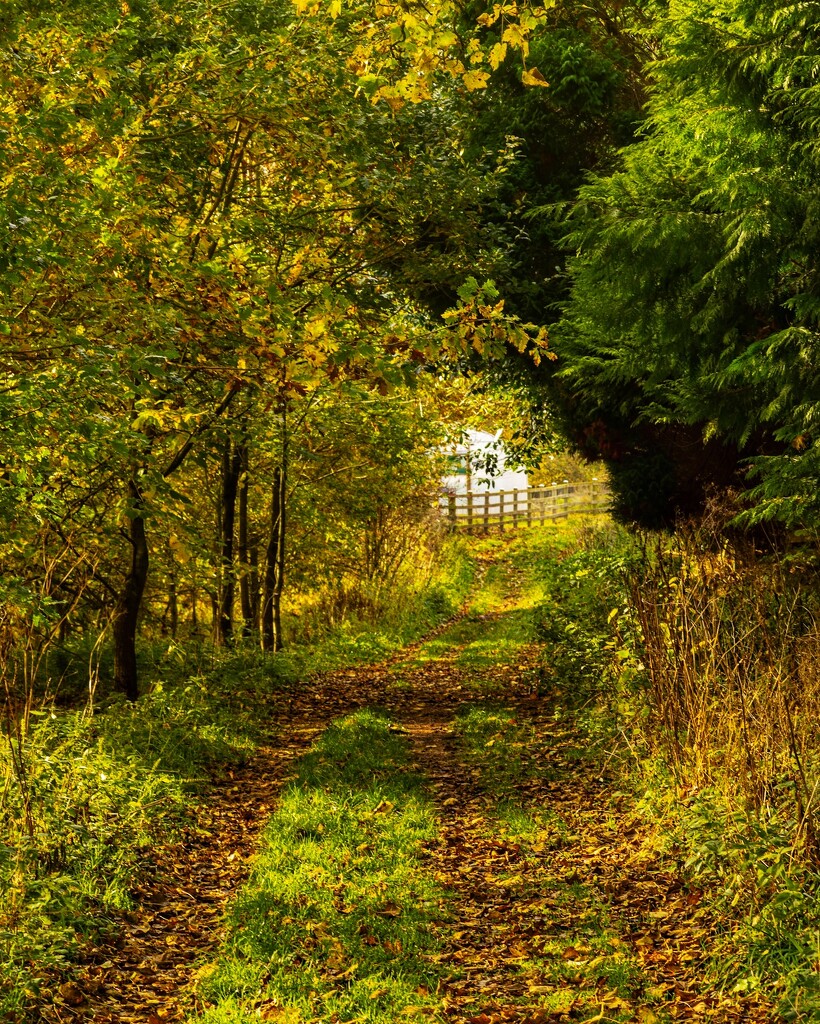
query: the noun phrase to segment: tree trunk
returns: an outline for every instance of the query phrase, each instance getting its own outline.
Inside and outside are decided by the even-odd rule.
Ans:
[[[168,605],[170,616],[170,632],[173,639],[177,638],[179,618],[179,610],[177,589],[176,576],[172,574],[169,584],[169,592]]]
[[[282,649],[281,604],[284,582],[285,545],[286,531],[286,485],[287,479],[284,467],[277,467],[274,474],[271,498],[270,532],[266,555],[266,562],[264,578],[264,594],[262,616],[262,646],[265,651],[278,651]]]
[[[255,633],[259,629],[261,601],[259,567],[259,536],[255,534],[249,539],[250,551],[250,591],[252,620]]]
[[[239,484],[238,557],[240,569],[240,600],[243,623],[243,636],[248,637],[252,636],[258,627],[252,593],[252,567],[249,550],[248,527],[249,467],[249,456],[247,444],[243,443],[238,449],[241,466],[241,474]]]
[[[136,652],[136,639],[139,616],[149,568],[149,551],[146,537],[143,498],[136,480],[130,480],[129,491],[132,501],[130,521],[128,534],[131,547],[131,562],[115,610],[113,631],[114,643],[114,684],[116,689],[124,693],[128,700],[137,701],[139,694]]]
[[[234,542],[237,496],[242,463],[239,449],[228,438],[223,452],[220,531],[221,549],[221,581],[218,605],[216,639],[218,644],[231,644],[233,637],[233,611],[236,576],[234,561]]]
[[[170,542],[167,549],[167,600],[162,617],[160,626],[163,637],[170,634],[173,639],[177,637],[179,617],[179,600],[177,586],[177,568]]]

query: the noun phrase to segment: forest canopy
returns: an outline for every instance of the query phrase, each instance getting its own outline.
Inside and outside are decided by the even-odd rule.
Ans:
[[[112,633],[115,686],[137,696],[136,637],[147,606],[163,628],[176,629],[183,605],[194,629],[206,626],[220,644],[246,633],[270,651],[281,647],[284,579],[328,578],[332,551],[349,567],[355,550],[371,563],[374,523],[429,504],[436,474],[426,457],[442,431],[440,379],[479,369],[527,406],[511,442],[522,460],[556,442],[557,429],[582,454],[608,463],[620,516],[650,526],[700,512],[708,494],[741,491],[746,522],[774,519],[796,528],[817,517],[815,132],[817,17],[806,5],[655,3],[437,5],[131,0],[117,4],[15,2],[2,10],[4,99],[0,113],[0,325],[4,379],[0,399],[3,595],[9,623],[38,622],[48,635]],[[318,527],[316,510],[332,499],[335,530]]]
[[[489,280],[506,256],[483,212],[511,161],[510,147],[464,152],[464,96],[476,83],[462,62],[442,69],[435,104],[400,96],[409,67],[420,60],[423,33],[398,51],[381,36],[393,24],[387,11],[371,33],[359,23],[362,11],[327,15],[281,3],[150,2],[115,5],[17,3],[5,8],[4,21],[1,196],[2,326],[5,380],[0,399],[5,600],[23,620],[44,617],[61,632],[112,623],[116,685],[133,698],[138,693],[135,639],[152,565],[160,568],[171,620],[177,621],[178,587],[186,575],[191,615],[207,594],[218,640],[232,636],[234,595],[242,587],[245,623],[271,650],[281,646],[280,604],[285,570],[287,507],[294,486],[325,480],[356,464],[356,444],[345,430],[371,416],[381,396],[416,383],[423,363],[447,350],[502,351],[505,344],[538,354],[544,336],[508,313]],[[422,443],[402,400],[381,407],[383,445],[369,460],[378,492],[382,463],[405,462],[404,480],[416,480],[411,463]],[[387,77],[378,98],[361,64],[366,50]],[[451,35],[428,43],[443,54],[458,40]],[[179,563],[197,533],[196,558]],[[217,491],[216,510],[203,507],[202,498]],[[334,422],[323,411],[335,404],[342,410]]]

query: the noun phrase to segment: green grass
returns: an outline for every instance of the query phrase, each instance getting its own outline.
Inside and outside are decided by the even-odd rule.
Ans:
[[[533,728],[519,721],[512,710],[497,705],[473,705],[462,710],[453,723],[453,731],[458,738],[463,758],[477,774],[478,781],[486,791],[501,799],[514,800],[516,795],[516,785],[536,772],[533,750],[536,740]]]
[[[130,890],[139,869],[142,850],[156,842],[161,830],[168,834],[184,819],[189,791],[214,763],[238,763],[251,754],[256,736],[250,715],[239,713],[237,699],[223,700],[202,680],[191,680],[186,686],[170,689],[159,685],[137,704],[116,703],[94,716],[81,712],[35,711],[23,743],[21,770],[13,771],[7,742],[0,743],[0,773],[7,779],[0,806],[6,841],[0,844],[0,1014],[22,1019],[54,975],[68,974],[79,941],[102,931],[113,914],[131,906]],[[24,795],[28,792],[30,829],[26,825]]]
[[[521,650],[535,638],[533,611],[541,595],[541,587],[524,568],[516,567],[509,561],[488,564],[480,580],[469,597],[464,616],[439,635],[421,645],[405,663],[403,667],[417,668],[434,661],[450,661],[459,667],[474,669],[480,676],[483,670],[516,663]],[[474,555],[487,557],[488,553],[503,557],[505,551],[518,550],[518,538],[510,542],[485,539],[472,542],[470,549]]]
[[[334,724],[299,765],[298,776],[285,792],[264,834],[252,876],[230,912],[227,941],[217,962],[202,969],[199,990],[203,1023],[221,1024],[256,1021],[262,1016],[284,1021],[392,1022],[435,1005],[437,969],[427,955],[435,945],[434,926],[446,911],[444,894],[424,870],[423,844],[435,836],[436,820],[420,779],[407,768],[406,740],[392,731],[387,718],[363,711]]]

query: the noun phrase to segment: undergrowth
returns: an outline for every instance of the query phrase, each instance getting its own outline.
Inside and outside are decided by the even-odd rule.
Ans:
[[[0,770],[6,774],[0,804],[4,841],[0,846],[0,1015],[22,1016],[29,1005],[46,995],[56,976],[67,972],[79,943],[105,929],[112,915],[131,906],[130,892],[145,851],[185,817],[187,793],[214,763],[240,762],[252,751],[257,729],[210,689],[206,680],[194,680],[173,690],[158,685],[137,704],[114,703],[99,713],[32,710],[20,727],[13,765],[8,744],[0,758]]]
[[[472,581],[472,563],[461,544],[453,544],[440,567],[442,572],[378,623],[346,622],[307,644],[297,644],[273,656],[242,645],[233,650],[184,645],[165,639],[142,644],[141,658],[148,691],[135,705],[105,694],[106,651],[94,644],[95,659],[89,660],[89,642],[72,640],[43,664],[57,665],[63,674],[62,701],[82,692],[78,673],[93,668],[92,686],[99,683],[94,705],[68,710],[53,700],[33,703],[44,681],[22,693],[7,689],[6,715],[0,749],[0,1017],[22,1018],[70,969],[80,943],[110,927],[117,913],[131,906],[131,888],[138,879],[145,850],[170,836],[186,815],[191,792],[202,785],[217,766],[245,761],[268,728],[267,712],[275,707],[276,695],[314,672],[379,659],[456,613]]]
[[[291,639],[289,650],[294,654],[308,652],[326,668],[340,667],[352,660],[374,660],[414,640],[457,614],[468,597],[475,580],[475,560],[463,539],[453,535],[437,546],[435,562],[419,580],[413,572],[394,580],[389,587],[373,585],[368,587],[359,582],[353,590],[344,587],[325,593],[298,612],[295,607],[287,618],[287,628]]]
[[[634,537],[609,527],[580,535],[540,563],[545,600],[537,614],[539,635],[545,643],[540,688],[585,731],[589,746],[606,754],[605,766],[616,773],[620,789],[634,792],[637,809],[656,824],[656,850],[675,864],[691,884],[703,890],[716,928],[712,972],[721,984],[738,995],[762,990],[777,1001],[784,1019],[798,1021],[820,1019],[820,990],[816,969],[820,947],[820,822],[816,807],[820,785],[820,751],[815,727],[820,709],[820,642],[811,557],[802,570],[798,552],[787,560],[758,557],[746,543],[735,547],[703,528],[670,536]],[[525,549],[513,557],[533,558]]]

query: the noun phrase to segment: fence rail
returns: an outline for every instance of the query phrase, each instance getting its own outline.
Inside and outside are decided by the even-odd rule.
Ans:
[[[562,483],[549,486],[504,491],[470,492],[463,494],[442,494],[439,503],[442,514],[446,517],[451,529],[479,532],[539,524],[577,514],[603,512],[609,508],[610,495],[607,486],[598,480],[587,483]]]

